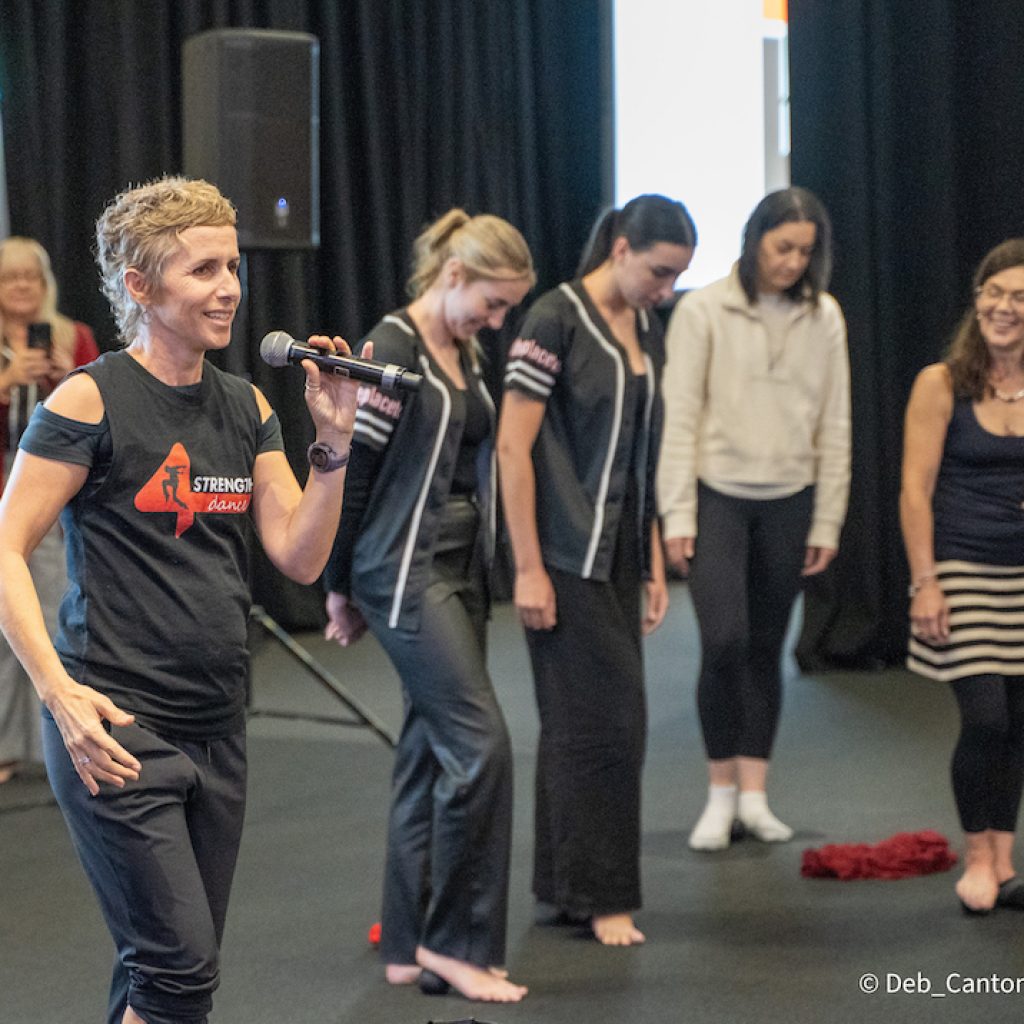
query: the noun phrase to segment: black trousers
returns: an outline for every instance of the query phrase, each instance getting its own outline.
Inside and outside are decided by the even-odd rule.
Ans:
[[[140,778],[120,789],[102,783],[99,795],[92,798],[74,770],[55,722],[43,713],[43,742],[49,780],[117,948],[108,1009],[107,1024],[120,1024],[127,1003],[150,1024],[205,1024],[212,1005],[212,994],[219,984],[219,953],[244,816],[246,773],[245,734],[199,743],[161,737],[137,725],[112,728],[112,735],[142,763]]]
[[[641,573],[635,550],[635,512],[624,514],[609,582],[585,580],[571,573],[549,568],[557,600],[557,625],[551,632],[527,630],[540,723],[536,776],[534,892],[538,899],[580,917],[633,911],[641,906],[640,855],[640,816],[641,782],[646,740],[646,710],[640,628]]]
[[[452,499],[446,508],[417,633],[388,629],[385,618],[368,614],[368,622],[398,671],[403,685],[405,715],[395,759],[386,857],[380,953],[386,963],[413,964],[417,946],[483,967],[504,964],[512,813],[512,763],[508,732],[486,668],[486,590],[484,570],[478,552],[479,512],[467,499]]]
[[[1024,779],[1024,680],[987,675],[964,678],[951,683],[960,709],[961,730],[951,763],[952,784],[959,817],[964,833],[974,833],[989,830],[1015,832]]]
[[[698,707],[707,757],[714,761],[740,756],[770,759],[782,701],[781,654],[792,607],[798,594],[813,505],[813,488],[807,488],[790,497],[774,500],[751,500],[729,497],[701,483],[698,487],[698,534],[688,582],[701,637],[701,666],[697,690]]]

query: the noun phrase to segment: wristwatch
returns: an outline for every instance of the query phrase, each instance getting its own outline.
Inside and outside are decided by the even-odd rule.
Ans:
[[[310,466],[314,471],[324,473],[337,470],[347,465],[350,457],[350,450],[346,450],[343,454],[339,454],[331,445],[321,441],[316,441],[309,446],[307,453],[307,457]]]

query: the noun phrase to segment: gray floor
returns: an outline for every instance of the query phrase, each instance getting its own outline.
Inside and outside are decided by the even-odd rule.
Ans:
[[[224,950],[224,980],[216,999],[213,1024],[418,1024],[469,1019],[505,1024],[590,1022],[856,1022],[1011,1019],[1024,1003],[1024,916],[1005,911],[983,919],[962,916],[951,893],[956,872],[894,882],[837,882],[800,878],[801,850],[828,842],[875,842],[899,831],[934,828],[956,840],[957,828],[947,782],[948,752],[956,725],[952,700],[944,690],[900,672],[799,677],[791,667],[773,777],[773,807],[799,831],[793,843],[770,847],[744,840],[722,854],[695,854],[686,848],[686,834],[702,803],[705,785],[693,697],[697,645],[685,586],[676,585],[669,622],[648,644],[650,739],[645,784],[644,872],[646,908],[638,918],[650,941],[642,948],[608,951],[577,933],[533,927],[529,883],[532,760],[536,726],[525,649],[509,608],[498,608],[491,633],[493,675],[509,721],[517,757],[517,794],[509,946],[512,975],[530,986],[528,999],[515,1007],[489,1007],[387,987],[365,933],[377,916],[390,755],[369,730],[260,715],[252,719],[250,808]],[[112,949],[43,781],[0,786],[0,1024],[99,1024]],[[397,728],[401,705],[394,675],[371,638],[347,653],[306,635],[298,639],[384,721]],[[255,708],[331,716],[345,713],[273,640],[262,642],[255,657]],[[1014,987],[1014,994],[981,994],[967,989],[995,983]]]

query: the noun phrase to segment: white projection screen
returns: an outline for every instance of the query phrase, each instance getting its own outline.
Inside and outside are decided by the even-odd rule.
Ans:
[[[700,242],[690,270],[679,280],[680,287],[695,288],[725,275],[738,255],[742,227],[750,211],[766,192],[789,185],[789,135],[786,0],[612,0],[614,158],[614,199],[618,207],[639,193],[658,192],[684,201],[696,221]]]

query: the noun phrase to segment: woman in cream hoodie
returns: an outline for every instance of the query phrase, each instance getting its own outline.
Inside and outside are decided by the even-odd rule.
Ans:
[[[666,339],[667,361],[663,382],[665,421],[658,475],[658,496],[668,561],[688,575],[703,648],[697,698],[709,769],[709,800],[688,841],[695,850],[727,848],[735,818],[762,842],[787,841],[793,834],[767,807],[766,780],[781,703],[781,652],[790,613],[803,577],[823,572],[836,554],[848,496],[850,456],[849,376],[844,318],[834,298],[826,293],[831,261],[831,224],[819,199],[802,188],[789,188],[764,197],[746,223],[741,257],[729,276],[683,297],[673,314]]]

